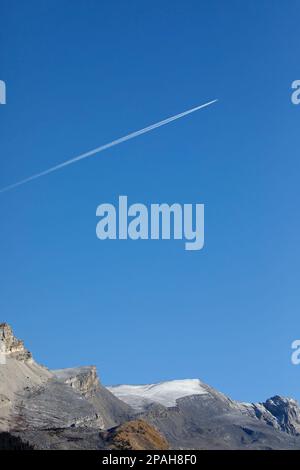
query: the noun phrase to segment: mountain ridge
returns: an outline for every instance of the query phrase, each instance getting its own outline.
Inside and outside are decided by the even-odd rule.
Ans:
[[[296,400],[276,395],[261,403],[244,403],[235,401],[198,379],[175,380],[145,385],[122,385],[106,387],[101,384],[95,366],[84,366],[65,369],[51,370],[37,363],[22,341],[15,338],[9,325],[3,322],[0,326],[0,349],[5,359],[0,365],[0,432],[5,438],[5,443],[20,443],[21,447],[30,446],[37,449],[94,449],[144,447],[166,446],[175,449],[300,449],[300,407]]]

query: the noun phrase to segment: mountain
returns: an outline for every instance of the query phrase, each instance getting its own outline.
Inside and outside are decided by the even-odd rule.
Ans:
[[[9,442],[22,442],[22,446],[27,444],[36,448],[53,449],[94,449],[102,449],[107,447],[105,435],[101,436],[101,431],[115,427],[127,421],[133,416],[133,412],[129,406],[117,398],[101,385],[94,366],[51,371],[35,362],[30,352],[25,348],[23,342],[14,337],[11,327],[5,323],[0,325],[1,362],[0,367],[0,433],[2,433],[2,442],[0,436],[0,444],[7,446]]]
[[[197,449],[289,449],[300,448],[300,409],[298,403],[294,400],[276,396],[263,403],[249,404],[234,401],[197,379],[178,380],[148,385],[121,385],[108,388],[116,396],[133,407],[137,415],[141,417],[154,426],[166,437],[172,448]]]
[[[15,337],[10,326],[3,322],[0,326],[0,448],[23,449],[165,449],[169,447],[174,449],[300,449],[300,408],[297,401],[276,395],[262,403],[242,403],[233,400],[197,379],[177,380],[147,385],[122,385],[106,387],[100,383],[95,366],[89,366],[55,370],[50,370],[37,363],[21,341]]]

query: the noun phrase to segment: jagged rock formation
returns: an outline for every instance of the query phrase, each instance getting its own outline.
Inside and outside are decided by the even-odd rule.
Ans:
[[[0,323],[0,351],[4,356],[18,360],[23,362],[27,361],[31,359],[31,354],[24,346],[23,341],[16,338],[13,334],[11,327],[6,323]]]
[[[54,370],[53,372],[58,379],[69,385],[74,389],[79,392],[86,397],[90,397],[94,392],[98,390],[99,386],[99,380],[97,375],[97,371],[95,366],[89,366],[89,367],[67,368],[69,369]]]
[[[298,402],[295,400],[279,396],[274,396],[263,403],[245,404],[241,404],[241,410],[250,415],[248,416],[254,417],[277,429],[296,436],[300,434],[300,410]]]

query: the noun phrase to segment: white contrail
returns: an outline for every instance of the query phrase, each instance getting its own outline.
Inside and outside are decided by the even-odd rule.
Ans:
[[[151,131],[157,128],[167,124],[183,117],[196,111],[206,107],[218,101],[217,99],[211,101],[188,110],[181,113],[158,122],[142,129],[131,133],[126,136],[117,139],[109,143],[103,145],[99,147],[63,162],[52,167],[39,173],[35,174],[20,181],[0,189],[0,193],[8,191],[36,179],[49,174],[65,167],[79,161],[99,153],[107,149],[134,138],[138,136]]]

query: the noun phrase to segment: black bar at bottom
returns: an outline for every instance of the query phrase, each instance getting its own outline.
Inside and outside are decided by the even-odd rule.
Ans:
[[[143,465],[155,466],[170,465],[195,467],[198,465],[207,464],[210,466],[213,464],[224,465],[231,464],[248,464],[252,465],[259,464],[278,465],[286,467],[289,464],[298,464],[300,459],[300,451],[268,451],[263,450],[257,451],[252,450],[234,451],[203,451],[196,450],[182,451],[178,450],[170,451],[90,451],[56,451],[0,451],[0,463],[9,462],[21,462],[23,465],[30,462],[36,462],[49,464],[59,462],[65,462],[77,464],[82,463],[86,468],[92,466],[105,468],[112,465],[127,468],[136,468]]]

